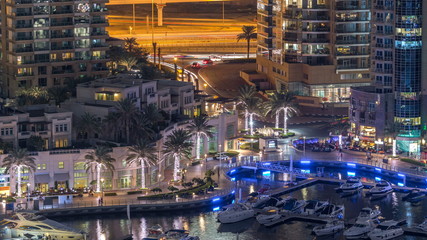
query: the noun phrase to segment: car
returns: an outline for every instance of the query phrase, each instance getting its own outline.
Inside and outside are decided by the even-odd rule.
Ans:
[[[213,61],[210,59],[204,59],[202,62],[203,64],[208,65],[213,64]]]
[[[201,66],[199,62],[193,62],[193,64],[192,62],[190,66],[193,68],[201,68]]]
[[[210,56],[210,60],[212,60],[214,62],[218,62],[222,60],[222,58],[218,56]]]

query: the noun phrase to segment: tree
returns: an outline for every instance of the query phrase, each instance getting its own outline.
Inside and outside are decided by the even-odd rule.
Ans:
[[[205,172],[205,177],[203,178],[207,181],[205,182],[212,184],[213,182],[212,176],[216,175],[215,174],[215,172],[211,169],[209,169],[209,170]]]
[[[246,103],[246,110],[248,114],[249,118],[249,124],[250,134],[252,137],[253,133],[253,129],[254,125],[253,117],[256,116],[260,116],[261,104],[262,100],[261,99],[257,97],[253,97],[253,98],[248,99]]]
[[[131,71],[133,66],[137,65],[138,61],[138,59],[134,54],[126,53],[125,51],[121,57],[120,61],[119,62],[120,65],[124,65],[125,66],[127,71]]]
[[[44,147],[45,142],[42,137],[38,136],[30,136],[27,140],[27,146],[28,150],[33,151],[42,151]]]
[[[247,103],[249,100],[250,99],[254,97],[257,92],[256,91],[255,86],[245,85],[239,89],[238,104],[239,105],[243,107],[245,111],[245,129],[249,129],[248,123],[249,119],[249,116],[247,108]]]
[[[49,88],[47,91],[48,91],[48,95],[49,99],[54,100],[56,106],[60,106],[60,104],[68,99],[69,99],[70,95],[71,95],[67,88],[63,87],[56,86],[56,87]]]
[[[213,136],[211,130],[213,126],[208,124],[208,120],[207,116],[203,115],[199,115],[198,117],[194,118],[192,122],[189,126],[188,128],[190,132],[196,134],[196,159],[200,159],[201,151],[200,147],[201,141],[201,137],[203,136],[207,138],[208,139],[212,137]]]
[[[242,33],[238,34],[237,37],[237,41],[244,40],[248,41],[247,42],[247,57],[249,60],[250,46],[250,41],[253,39],[257,39],[256,28],[255,26],[243,26],[242,29]]]
[[[125,50],[121,47],[116,46],[111,46],[107,52],[108,55],[111,60],[112,64],[111,63],[112,72],[114,73],[118,65],[119,65],[122,58],[123,54],[125,54]]]
[[[96,115],[92,114],[86,111],[83,115],[78,118],[77,122],[76,127],[78,131],[78,135],[79,135],[83,138],[87,139],[88,138],[90,139],[92,135],[97,134],[101,131],[101,122]]]
[[[133,37],[129,38],[125,38],[124,41],[124,50],[128,52],[133,52],[138,48],[139,44],[137,43],[137,39]]]
[[[101,177],[101,171],[104,170],[108,170],[112,172],[115,169],[113,164],[116,160],[110,155],[111,149],[107,147],[103,146],[97,146],[96,149],[89,153],[85,155],[85,160],[86,158],[85,165],[86,171],[93,170],[96,172],[96,192],[100,192],[101,188],[101,183],[100,185]]]
[[[165,118],[159,110],[155,104],[149,104],[143,111],[144,116],[148,119],[152,127],[152,129],[159,133],[160,130],[160,124],[164,122],[165,120]]]
[[[347,119],[339,119],[335,121],[328,124],[329,129],[332,133],[334,135],[346,135],[350,126],[349,120]]]
[[[115,107],[115,111],[117,114],[117,121],[120,125],[121,127],[125,129],[126,137],[126,143],[130,143],[130,130],[132,127],[132,123],[134,123],[136,118],[140,112],[139,111],[132,100],[128,98],[126,98],[117,102],[117,103]]]
[[[41,104],[45,104],[49,102],[49,99],[47,90],[42,88],[36,87],[30,87],[32,88],[18,90],[16,93],[17,102],[19,106],[28,105]]]
[[[296,114],[297,112],[297,107],[295,104],[295,96],[296,96],[294,92],[286,91],[281,91],[279,92],[275,92],[272,96],[270,100],[270,112],[274,113],[276,118],[275,123],[275,127],[278,128],[279,126],[279,116],[281,111],[285,112],[284,113],[283,133],[286,134],[288,130],[287,125],[287,121],[288,117],[292,116],[292,114]]]
[[[136,57],[139,63],[147,62],[146,61],[148,55],[148,52],[142,47],[137,43],[137,39],[135,38],[124,38],[125,42],[124,51],[125,51]]]
[[[171,185],[170,187],[169,185],[167,189],[172,192],[178,191],[179,189]]]
[[[140,165],[141,169],[141,188],[146,188],[145,173],[145,168],[148,166],[152,166],[158,163],[157,162],[156,150],[147,139],[139,139],[136,143],[136,144],[128,148],[128,155],[126,159],[125,159],[128,166],[134,164]]]
[[[154,130],[153,129],[153,124],[150,120],[148,115],[144,113],[135,116],[134,123],[132,123],[132,135],[136,138],[134,139],[146,138],[152,140],[156,139],[156,134]]]
[[[179,180],[178,176],[178,172],[180,169],[180,161],[184,158],[189,159],[191,155],[191,149],[192,145],[190,141],[191,135],[189,131],[182,129],[173,130],[171,134],[167,136],[164,146],[163,152],[165,157],[173,157],[174,161],[174,169],[173,178],[175,182]]]
[[[9,155],[3,159],[1,167],[5,168],[5,172],[8,172],[12,177],[16,172],[17,176],[17,185],[18,183],[17,196],[21,197],[22,193],[21,186],[21,174],[24,169],[28,169],[30,173],[36,170],[35,158],[30,156],[29,155],[26,149],[18,148],[17,148],[12,151],[11,151]]]

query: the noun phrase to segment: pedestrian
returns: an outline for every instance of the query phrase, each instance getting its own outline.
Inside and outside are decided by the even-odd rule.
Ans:
[[[100,200],[101,206],[103,206],[103,197],[101,197]]]
[[[99,198],[98,201],[98,205],[101,206],[101,198]]]

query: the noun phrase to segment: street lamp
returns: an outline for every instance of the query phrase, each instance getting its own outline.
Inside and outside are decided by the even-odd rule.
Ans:
[[[30,196],[30,183],[27,183],[27,202],[29,202]]]
[[[101,205],[103,205],[104,190],[104,183],[105,179],[103,178],[101,178]]]
[[[175,76],[175,80],[178,80],[177,65],[177,59],[178,58],[174,57],[174,68]]]
[[[218,183],[219,185],[220,177],[220,170],[221,166],[222,154],[221,148],[222,146],[223,145],[219,144],[219,148],[218,150],[220,151],[219,156],[219,160],[218,175]]]
[[[161,174],[158,174],[158,187],[160,187],[160,182]]]
[[[205,160],[205,174],[207,171],[207,154],[204,154]]]
[[[305,158],[306,150],[306,145],[305,147],[306,143],[306,136],[303,137],[304,142],[303,147],[303,154]]]

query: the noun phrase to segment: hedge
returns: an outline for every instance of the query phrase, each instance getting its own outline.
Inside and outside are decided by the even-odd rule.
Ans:
[[[421,166],[425,166],[425,164],[416,160],[408,158],[401,158],[400,160],[404,162],[406,162],[414,165]]]
[[[141,194],[144,192],[140,190],[136,191],[131,191],[127,192],[128,195]]]
[[[117,193],[113,192],[108,192],[103,194],[105,195],[103,196],[117,196]]]
[[[195,166],[199,164],[200,164],[200,160],[196,161],[193,161],[191,164],[191,166]]]
[[[142,196],[136,198],[139,200],[143,200],[164,199],[168,199],[172,198],[176,195],[181,196],[190,196],[194,193],[196,193],[202,190],[204,191],[212,185],[214,185],[211,183],[205,183],[204,185],[200,185],[192,188],[184,189],[174,192],[158,194],[154,195]]]
[[[235,151],[228,151],[224,153],[226,156],[231,157],[235,157],[239,155],[239,152]]]

